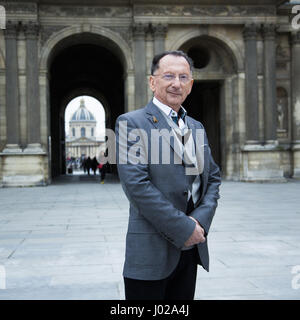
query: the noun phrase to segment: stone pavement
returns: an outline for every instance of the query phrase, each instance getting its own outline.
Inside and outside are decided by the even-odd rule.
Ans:
[[[109,174],[105,185],[99,184],[99,177],[78,175],[61,177],[49,186],[30,188],[0,188],[0,299],[124,299],[124,291],[122,279],[122,268],[124,257],[124,248],[128,214],[128,202],[118,181]],[[300,299],[300,239],[300,181],[276,184],[261,184],[223,181],[221,188],[221,199],[209,235],[209,242],[211,263],[209,274],[199,266],[195,299]]]

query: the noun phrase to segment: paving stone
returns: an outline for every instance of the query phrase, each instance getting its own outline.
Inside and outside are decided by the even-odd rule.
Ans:
[[[252,283],[245,279],[241,279],[231,278],[225,277],[227,278],[218,278],[202,279],[197,281],[196,292],[195,294],[196,298],[202,299],[202,297],[209,297],[209,296],[213,297],[217,294],[222,296],[231,295],[239,296],[237,295],[245,295],[245,293],[253,295],[261,295],[265,292],[258,287],[257,287]]]
[[[7,288],[0,291],[0,299],[124,299],[124,286],[122,276],[129,205],[120,184],[111,177],[103,186],[92,179],[67,176],[54,181],[51,186],[34,188],[0,188],[1,205],[0,214],[0,265],[5,267]],[[219,205],[208,236],[210,252],[210,272],[208,273],[199,266],[195,299],[245,300],[284,299],[300,299],[300,289],[293,289],[291,284],[294,276],[291,271],[294,266],[300,265],[300,218],[299,199],[300,181],[291,181],[287,183],[270,184],[233,182],[224,181],[221,186]]]
[[[2,290],[0,290],[0,299],[11,300],[77,300],[119,300],[119,292],[118,283],[101,283],[101,287],[99,283],[95,286],[90,285],[88,286],[60,286],[52,287],[46,286],[38,288],[38,290],[33,290],[35,289],[31,287],[23,288],[24,287]]]

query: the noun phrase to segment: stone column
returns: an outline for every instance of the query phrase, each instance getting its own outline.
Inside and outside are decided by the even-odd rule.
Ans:
[[[42,151],[40,143],[41,142],[40,121],[40,107],[39,84],[38,61],[38,38],[40,27],[36,23],[30,22],[24,27],[26,38],[26,94],[27,98],[26,102],[27,108],[27,140],[28,144],[26,150],[31,152],[34,151]]]
[[[246,113],[245,111],[246,119],[246,144],[254,144],[258,143],[259,137],[258,107],[258,89],[257,66],[257,25],[253,24],[245,25],[243,33],[245,44],[245,74],[246,96]]]
[[[267,144],[274,144],[277,139],[277,122],[276,87],[276,61],[275,32],[275,25],[271,24],[264,24],[262,30],[264,41],[264,139]]]
[[[124,80],[125,92],[125,112],[135,110],[135,102],[134,104],[135,98],[135,77],[134,70],[128,70],[126,74],[124,76],[125,82]]]
[[[19,94],[18,71],[17,39],[18,25],[10,21],[9,20],[4,31],[5,35],[6,59],[6,100],[7,138],[7,142],[6,147],[2,152],[8,152],[17,153],[22,151],[19,145],[20,143],[20,126],[19,117],[20,113],[19,106]]]
[[[291,51],[292,55],[291,60],[291,69],[292,79],[291,83],[292,87],[292,139],[293,161],[294,168],[293,171],[293,176],[299,178],[300,178],[300,84],[300,58],[299,60],[300,54],[300,32],[296,32],[291,34]]]
[[[154,39],[154,55],[161,53],[165,51],[165,39],[167,31],[167,24],[163,24],[159,23],[160,24],[153,25]]]
[[[148,80],[151,74],[151,66],[154,54],[154,30],[152,24],[149,24],[149,25],[146,32],[146,38],[145,36],[146,42],[146,76]],[[153,93],[149,85],[147,85],[147,101],[151,100],[153,97]]]
[[[292,57],[292,64],[291,68],[292,76],[292,97],[293,129],[292,133],[293,139],[294,144],[300,144],[300,58],[299,60],[300,54],[300,32],[291,34]]]
[[[135,109],[141,108],[143,106],[147,103],[147,88],[146,65],[146,50],[145,37],[145,33],[148,27],[148,26],[140,23],[133,26],[134,50],[134,60],[135,82]]]

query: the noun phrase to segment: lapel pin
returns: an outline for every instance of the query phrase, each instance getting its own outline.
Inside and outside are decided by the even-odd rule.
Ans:
[[[153,118],[154,123],[157,123],[158,121],[156,117],[154,115]]]

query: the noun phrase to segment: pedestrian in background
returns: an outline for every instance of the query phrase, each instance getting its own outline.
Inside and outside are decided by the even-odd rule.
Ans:
[[[101,178],[100,183],[103,184],[104,184],[107,168],[107,160],[105,156],[105,154],[102,150],[101,152],[100,155],[99,163],[98,165],[99,171]]]

